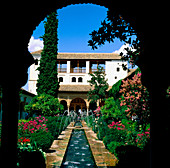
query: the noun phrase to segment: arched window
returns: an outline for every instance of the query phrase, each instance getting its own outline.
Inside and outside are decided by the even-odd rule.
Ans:
[[[83,82],[83,78],[81,77],[79,77],[78,80],[78,82]]]
[[[74,77],[72,77],[72,82],[76,82],[76,78]]]
[[[118,68],[117,66],[117,72],[121,71],[120,70],[119,66]]]
[[[63,82],[63,77],[59,77],[59,82]]]

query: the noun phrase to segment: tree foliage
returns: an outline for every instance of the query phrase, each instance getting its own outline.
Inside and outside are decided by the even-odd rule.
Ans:
[[[107,82],[107,79],[105,79],[105,75],[106,76],[104,72],[102,67],[99,67],[98,66],[97,71],[93,72],[95,73],[89,74],[91,76],[91,80],[87,81],[89,82],[91,87],[92,87],[88,93],[87,95],[88,97],[88,101],[95,102],[96,104],[99,99],[100,104],[105,99],[107,92],[107,90],[109,86]]]
[[[58,22],[57,17],[56,19],[57,14],[56,12],[52,12],[47,18],[47,21],[43,22],[45,23],[44,28],[45,26],[45,33],[42,38],[43,38],[44,43],[44,47],[41,55],[40,66],[36,69],[40,72],[38,76],[37,87],[37,91],[38,95],[41,94],[45,93],[51,95],[55,97],[57,97],[57,96],[59,85],[57,77],[57,46],[58,42],[57,35]]]
[[[141,53],[142,50],[143,52],[143,41],[139,40],[139,36],[141,35],[138,35],[130,24],[131,23],[126,22],[124,18],[119,14],[116,13],[112,11],[108,11],[107,16],[107,17],[101,24],[101,26],[97,31],[95,30],[90,34],[91,38],[92,39],[88,41],[88,45],[92,47],[93,50],[98,48],[98,46],[104,45],[107,40],[110,44],[110,42],[114,42],[114,39],[119,38],[121,42],[122,41],[126,43],[131,45],[131,47],[128,47],[124,49],[127,51],[127,54],[125,54],[121,53],[122,59],[123,60],[129,61],[132,65],[132,68],[136,64]],[[137,38],[132,41],[131,38],[133,35],[137,36]]]

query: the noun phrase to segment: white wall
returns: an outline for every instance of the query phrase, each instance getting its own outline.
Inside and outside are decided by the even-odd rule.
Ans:
[[[119,60],[114,60],[110,61],[105,61],[106,67],[106,79],[108,79],[108,83],[110,87],[111,86],[121,79],[125,78],[127,75],[127,71],[124,71],[122,67],[122,64],[127,64],[127,62]],[[117,71],[117,68],[119,68],[119,71]]]

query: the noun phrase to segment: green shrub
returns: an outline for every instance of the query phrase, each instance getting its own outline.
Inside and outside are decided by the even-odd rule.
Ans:
[[[117,156],[116,153],[116,148],[123,145],[121,142],[112,141],[109,145],[108,143],[108,150],[113,154],[116,156]]]
[[[102,118],[101,116],[98,120],[97,125],[98,127],[97,132],[97,136],[99,140],[103,140],[103,139],[106,135],[107,130],[108,128],[107,124]]]
[[[58,131],[60,122],[59,124],[59,122],[60,118],[58,116],[50,117],[52,116],[48,117],[45,117],[49,120],[45,123],[47,124],[48,131],[52,134],[54,138],[57,136],[58,136]]]
[[[43,150],[44,151],[45,151],[50,148],[51,145],[53,141],[53,137],[50,132],[42,131],[38,131],[40,132],[33,133],[31,136],[31,143],[33,146],[35,142],[37,146],[37,147]]]
[[[101,109],[103,116],[104,120],[108,123],[109,123],[109,120],[120,120],[122,117],[122,115],[118,105],[117,104],[114,98],[112,97],[108,98],[105,102],[105,104]]]
[[[33,114],[47,116],[53,116],[59,114],[57,113],[62,113],[64,109],[63,105],[61,105],[58,99],[53,97],[53,96],[46,94],[40,94],[42,95],[38,95],[34,97],[28,105],[25,105],[25,111],[29,113],[32,117]]]

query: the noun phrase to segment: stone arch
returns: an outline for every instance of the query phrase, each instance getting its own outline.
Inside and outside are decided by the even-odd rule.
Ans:
[[[169,71],[169,67],[168,54],[163,54],[162,50],[155,50],[155,41],[162,41],[167,40],[167,34],[169,30],[166,27],[165,20],[168,20],[168,16],[165,12],[157,12],[157,9],[161,7],[161,3],[156,4],[155,8],[152,8],[141,1],[140,6],[136,3],[132,4],[127,1],[123,3],[121,1],[107,0],[103,1],[93,0],[86,0],[78,1],[80,0],[61,1],[46,1],[39,3],[32,3],[28,2],[21,7],[15,1],[15,7],[7,12],[16,19],[15,29],[9,31],[5,28],[11,26],[11,22],[7,22],[2,31],[7,34],[8,34],[11,40],[11,50],[8,50],[7,56],[1,58],[1,63],[5,65],[9,60],[12,64],[8,67],[8,71],[4,71],[4,67],[0,66],[1,70],[0,71],[1,75],[0,82],[3,88],[3,114],[2,137],[1,143],[3,156],[2,160],[4,165],[9,156],[9,155],[13,158],[9,164],[9,167],[16,167],[16,162],[17,158],[16,153],[17,141],[17,122],[18,104],[19,97],[18,95],[20,87],[26,84],[28,77],[27,71],[29,66],[35,62],[32,56],[28,50],[28,44],[34,29],[46,16],[49,13],[53,10],[61,8],[71,4],[86,3],[92,3],[105,6],[114,11],[119,10],[122,15],[124,15],[129,22],[139,34],[145,38],[145,52],[139,62],[142,72],[142,82],[147,86],[152,97],[151,101],[152,105],[152,120],[153,120],[151,129],[152,131],[152,139],[151,144],[153,150],[151,154],[152,167],[160,166],[165,168],[168,164],[169,158],[167,154],[169,145],[167,132],[165,129],[166,121],[168,121],[168,117],[164,117],[168,112],[164,96],[164,92],[170,84]],[[22,43],[23,49],[17,51],[17,53],[14,58],[14,50]],[[169,46],[164,43],[159,43],[159,48],[166,48]],[[158,79],[157,73],[164,75],[159,81]],[[154,32],[161,32],[161,36],[156,36]],[[9,107],[9,103],[13,108],[13,113],[11,113],[11,109]],[[20,17],[21,8],[25,10],[22,11],[22,17]],[[161,155],[157,155],[156,151],[160,151]],[[162,54],[165,59],[159,59]],[[6,35],[2,40],[6,41]],[[16,43],[16,38],[20,43],[20,44]],[[21,31],[22,26],[25,28]],[[159,68],[155,67],[159,64]],[[162,121],[162,125],[158,124]],[[162,115],[159,114],[161,110]],[[6,4],[4,5],[8,6],[10,5]],[[163,19],[157,19],[159,18],[165,18]],[[13,117],[13,120],[9,119]]]
[[[77,109],[79,105],[79,110],[80,108],[82,112],[83,109],[87,110],[87,105],[85,100],[79,97],[72,99],[72,101],[70,103],[70,110],[73,110],[77,112],[78,109]]]

